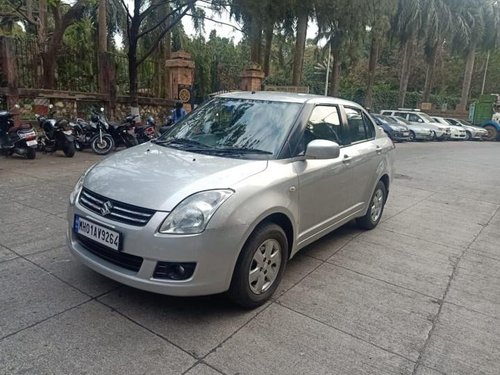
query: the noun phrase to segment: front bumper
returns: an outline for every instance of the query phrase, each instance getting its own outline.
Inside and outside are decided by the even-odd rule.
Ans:
[[[466,138],[466,134],[465,132],[461,133],[460,131],[460,133],[456,132],[458,133],[453,132],[450,136],[450,139],[455,140],[464,140]]]
[[[93,270],[116,281],[132,287],[156,293],[177,296],[196,296],[220,293],[228,290],[237,258],[239,254],[240,244],[245,232],[245,226],[231,226],[220,229],[208,229],[200,234],[192,235],[165,235],[157,233],[157,229],[168,214],[164,212],[157,212],[151,219],[146,226],[140,227],[119,223],[97,215],[83,207],[77,202],[74,206],[70,205],[68,212],[68,219],[67,242],[71,253],[80,261]],[[75,214],[103,225],[122,233],[122,250],[118,253],[131,255],[142,258],[138,272],[122,267],[118,263],[106,259],[95,251],[90,251],[85,247],[89,244],[80,242],[73,230],[72,226]],[[183,262],[196,263],[194,273],[189,279],[180,281],[154,278],[154,274],[159,262]]]

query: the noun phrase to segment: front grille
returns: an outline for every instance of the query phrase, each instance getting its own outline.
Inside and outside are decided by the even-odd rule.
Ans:
[[[137,226],[145,226],[149,221],[156,211],[139,207],[109,199],[84,188],[80,194],[79,203],[86,208],[95,213],[101,216],[109,218],[115,221]],[[111,202],[111,207],[105,216],[101,211],[105,203]]]
[[[133,255],[120,252],[107,248],[107,247],[80,235],[76,235],[76,239],[83,248],[96,256],[109,262],[113,264],[132,271],[137,272],[140,270],[143,260],[143,258]]]

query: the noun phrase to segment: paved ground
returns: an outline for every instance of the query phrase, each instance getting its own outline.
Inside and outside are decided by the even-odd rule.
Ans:
[[[242,311],[231,306],[221,296],[188,299],[160,296],[120,286],[76,263],[65,249],[64,240],[66,201],[74,183],[84,169],[100,158],[88,153],[79,154],[73,159],[43,155],[35,161],[0,158],[0,373],[64,374],[75,373],[116,374],[298,374],[500,374],[500,143],[454,143],[400,144],[397,149],[397,174],[382,224],[374,231],[362,232],[348,225],[302,251],[291,263],[275,300],[257,311]]]

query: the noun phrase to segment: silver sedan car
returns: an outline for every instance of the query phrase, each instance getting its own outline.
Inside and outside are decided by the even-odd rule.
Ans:
[[[393,144],[362,107],[354,103],[333,98],[296,94],[247,92],[222,95],[214,98],[181,121],[158,139],[120,152],[91,167],[82,175],[70,197],[67,237],[70,250],[75,257],[92,269],[123,284],[157,293],[180,296],[206,295],[226,292],[233,301],[242,306],[252,308],[263,304],[275,291],[282,277],[288,260],[304,247],[353,219],[363,228],[372,229],[380,222],[391,184]]]

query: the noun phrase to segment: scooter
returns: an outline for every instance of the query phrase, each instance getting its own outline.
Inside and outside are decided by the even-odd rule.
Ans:
[[[76,151],[73,132],[70,128],[66,120],[57,120],[53,118],[55,111],[51,111],[47,117],[38,115],[36,117],[43,132],[43,134],[38,138],[39,146],[39,150],[50,153],[56,152],[58,150],[62,150],[67,157],[73,157]],[[49,104],[49,109],[53,109],[53,106]]]
[[[0,153],[9,156],[13,154],[24,156],[28,159],[36,159],[36,148],[37,146],[36,133],[33,127],[29,124],[15,125],[12,119],[14,115],[10,112],[6,111],[0,111]]]

